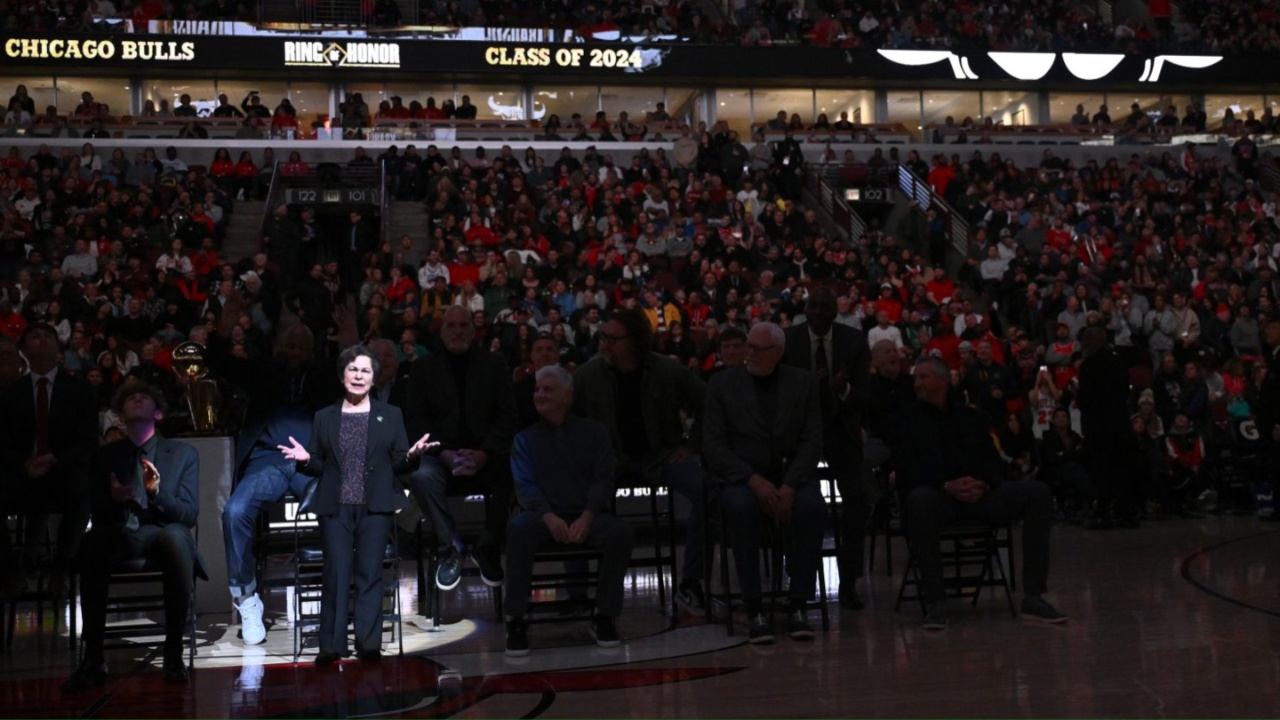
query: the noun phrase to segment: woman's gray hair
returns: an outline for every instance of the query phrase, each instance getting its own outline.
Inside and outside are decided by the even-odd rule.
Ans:
[[[571,391],[573,390],[573,381],[572,374],[562,366],[558,365],[551,365],[538,369],[535,374],[535,381],[540,381],[547,377],[552,376],[556,378],[563,387]]]

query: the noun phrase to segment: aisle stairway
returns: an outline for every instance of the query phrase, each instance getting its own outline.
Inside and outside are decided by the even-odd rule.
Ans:
[[[231,261],[237,261],[242,258],[249,257],[257,253],[260,247],[260,237],[263,217],[264,203],[260,201],[237,201],[228,223],[226,237],[223,243],[221,256]]]

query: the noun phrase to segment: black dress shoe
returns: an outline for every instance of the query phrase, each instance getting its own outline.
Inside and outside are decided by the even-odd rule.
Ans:
[[[326,667],[336,662],[341,658],[337,653],[321,653],[315,657],[314,663],[315,667],[320,668]]]
[[[358,659],[363,662],[376,663],[381,662],[382,658],[382,654],[381,650],[371,650],[367,651],[361,651],[358,655]]]
[[[85,661],[80,666],[62,685],[62,691],[67,692],[78,692],[105,684],[107,677],[107,668],[105,663]]]
[[[175,661],[171,660],[166,660],[164,664],[164,678],[167,683],[176,684],[181,684],[189,681],[190,674],[186,664],[183,660],[179,659]]]
[[[841,594],[839,598],[839,604],[841,608],[857,611],[865,609],[865,603],[855,591],[847,594]]]

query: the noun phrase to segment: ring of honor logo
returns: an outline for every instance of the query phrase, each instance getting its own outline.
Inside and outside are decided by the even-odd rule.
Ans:
[[[397,68],[401,66],[399,43],[358,42],[331,43],[305,41],[286,41],[285,46],[285,66],[322,67]]]

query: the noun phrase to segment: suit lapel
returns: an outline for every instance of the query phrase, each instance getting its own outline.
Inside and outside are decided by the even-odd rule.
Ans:
[[[372,464],[376,446],[381,443],[385,425],[384,417],[385,405],[378,400],[370,403],[369,427],[366,444],[365,466],[367,468]]]
[[[775,429],[789,427],[790,418],[797,401],[801,399],[794,395],[790,379],[792,375],[786,371],[791,368],[780,366],[777,371],[778,377],[776,390],[778,394],[778,409],[777,416],[771,422],[765,426],[769,433],[768,437],[773,438]]]
[[[738,394],[744,399],[746,411],[755,424],[757,430],[767,437],[770,429],[771,421],[764,417],[754,383],[750,374],[744,370],[740,374]]]
[[[12,409],[18,417],[25,420],[15,424],[21,429],[17,434],[24,442],[21,449],[25,456],[32,452],[35,442],[36,426],[35,422],[34,379],[28,375],[23,378],[18,387],[19,396],[16,401],[16,407]]]
[[[331,448],[335,456],[331,461],[334,462],[340,462],[341,458],[338,454],[340,451],[340,439],[341,409],[339,405],[331,405],[326,410],[328,417],[328,422],[324,423],[323,433],[327,436],[328,447]],[[320,438],[312,438],[318,447]]]
[[[436,374],[440,379],[436,384],[441,388],[444,402],[443,406],[447,408],[458,407],[459,401],[456,389],[456,380],[452,371],[451,365],[444,353],[449,352],[445,350],[440,353],[435,353],[432,357],[438,357],[438,370]]]
[[[60,369],[51,389],[49,406],[51,435],[53,429],[62,418],[62,408],[65,403],[68,387],[69,377],[65,372]]]
[[[839,332],[838,329],[842,327],[837,323],[833,323],[830,338],[832,346],[832,366],[831,371],[833,376],[842,368],[848,375],[851,365],[850,350],[851,352],[850,334],[846,332]]]
[[[486,377],[482,377],[480,359],[481,353],[473,350],[469,353],[466,389],[466,393],[469,407],[481,407],[477,400],[484,396]],[[472,419],[469,413],[467,417],[468,423]],[[460,399],[455,399],[455,402],[460,402]]]
[[[811,370],[813,366],[812,359],[812,350],[809,335],[808,323],[805,323],[795,327],[789,338],[793,347],[791,353],[794,360],[791,364],[806,370]]]
[[[161,437],[157,442],[154,462],[162,480],[157,494],[176,494],[176,489],[174,485],[177,470],[173,467],[173,445]],[[171,481],[163,482],[167,478]]]

